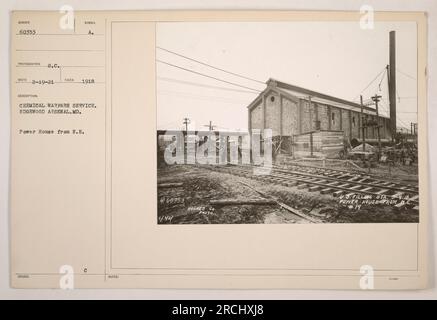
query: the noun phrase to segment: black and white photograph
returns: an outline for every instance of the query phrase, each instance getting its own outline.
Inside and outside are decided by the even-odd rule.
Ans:
[[[293,22],[163,22],[156,25],[156,41],[158,209],[157,224],[290,224],[323,223],[419,223],[417,80],[417,28],[415,22],[331,21],[317,22],[297,21]]]
[[[131,289],[126,298],[174,299],[168,306],[155,303],[165,317],[271,317],[273,309],[261,299],[394,299],[435,297],[435,210],[433,165],[436,151],[432,133],[437,113],[434,62],[437,7],[426,0],[419,0],[407,5],[395,0],[363,2],[340,0],[317,4],[297,1],[245,5],[222,1],[211,7],[204,3],[166,5],[135,0],[111,5],[50,2],[50,7],[6,2],[3,55],[8,71],[3,73],[3,106],[5,158],[3,210],[4,259],[0,259],[1,293],[10,298],[111,299],[124,296],[125,289]],[[210,306],[188,300],[222,300]]]

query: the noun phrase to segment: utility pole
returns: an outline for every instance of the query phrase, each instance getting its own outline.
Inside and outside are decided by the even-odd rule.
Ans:
[[[185,125],[185,129],[184,146],[184,160],[185,162],[188,158],[187,148],[188,144],[188,123],[189,125],[191,121],[190,120],[188,117],[184,117],[186,118],[183,118],[183,124]]]
[[[396,134],[397,129],[396,122],[396,36],[395,31],[390,31],[389,36],[389,58],[388,75],[387,80],[388,78],[389,93],[390,115],[390,123],[392,138],[393,142]]]
[[[309,114],[310,122],[309,120],[310,126],[310,131],[314,130],[313,129],[313,119],[311,109],[312,100],[311,102],[311,96],[308,96],[308,102],[309,106],[308,111],[309,109]]]
[[[361,113],[361,122],[362,136],[362,140],[363,152],[365,152],[365,127],[364,123],[363,108],[363,99],[362,95],[360,95]]]
[[[185,130],[187,136],[188,134],[188,124],[190,124],[190,119],[186,117],[186,118],[183,119],[183,123],[185,126]]]
[[[313,132],[310,132],[310,157],[312,158],[314,156],[313,153]]]
[[[312,102],[311,100],[311,96],[308,96],[309,109],[310,125],[311,126],[310,131],[310,157],[312,158],[314,156],[313,153],[313,138],[312,117],[311,106]],[[329,121],[331,121],[330,118]]]
[[[417,145],[417,123],[411,123],[411,133],[412,139]]]
[[[376,94],[372,98],[372,99],[375,103],[377,120],[377,127],[378,145],[378,161],[381,153],[381,144],[380,133],[379,112],[378,103],[381,98],[381,96]]]
[[[209,131],[213,131],[216,127],[217,126],[212,125],[212,121],[209,121],[209,125],[204,125],[204,126],[209,128]]]

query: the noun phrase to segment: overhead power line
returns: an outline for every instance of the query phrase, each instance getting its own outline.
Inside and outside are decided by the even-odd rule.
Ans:
[[[225,80],[212,76],[189,69],[164,61],[160,60],[157,59],[156,61],[163,64],[189,72],[195,74],[219,81],[225,83],[239,87],[257,92],[262,92],[260,90],[245,86],[232,82]]]
[[[246,101],[234,99],[229,99],[215,96],[199,95],[184,92],[172,91],[160,90],[157,92],[166,95],[173,95],[186,98],[193,99],[208,101],[213,101],[229,103],[238,104],[243,104],[248,102]]]
[[[400,114],[417,114],[417,111],[399,111],[398,109],[397,114],[397,121],[403,126],[408,127],[408,124],[401,118]],[[387,106],[387,102],[383,97],[382,100],[383,103],[380,105],[385,112],[389,115],[389,112]]]
[[[238,92],[252,94],[256,94],[256,92],[245,90],[231,88],[209,85],[193,82],[176,79],[172,78],[162,77],[157,77],[158,80],[166,81],[169,82],[178,83],[195,86],[207,88],[222,90],[227,91]]]
[[[416,79],[414,76],[410,75],[407,73],[402,71],[397,68],[396,67],[396,71],[405,76],[413,80],[417,80]]]
[[[406,123],[398,116],[397,119],[397,121],[401,122],[400,123],[408,128],[409,125]]]
[[[386,67],[384,67],[376,76],[376,77],[371,80],[366,86],[353,100],[354,101],[356,101],[363,92],[368,88],[369,88],[372,83],[376,81],[383,72],[386,71]]]
[[[379,82],[378,87],[380,92],[381,90],[382,92],[381,87],[382,81],[383,81],[387,72],[387,69],[385,69],[380,81]]]
[[[242,78],[256,82],[265,85],[265,83],[259,80],[248,77],[237,73],[233,72],[217,67],[213,66],[209,64],[187,56],[181,54],[164,48],[157,46],[156,48],[161,50],[175,55],[186,59],[197,63],[214,69],[223,72]]]

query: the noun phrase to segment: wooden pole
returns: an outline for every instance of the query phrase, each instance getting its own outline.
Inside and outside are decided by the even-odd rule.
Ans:
[[[281,154],[281,149],[283,130],[283,101],[282,96],[283,95],[279,94],[279,111],[280,115],[279,120],[280,118],[279,131],[279,154]]]
[[[190,123],[190,119],[188,118],[184,118],[183,124],[185,124],[185,130],[187,136],[188,133],[188,124]]]
[[[313,157],[313,132],[311,132],[310,135],[310,156]]]
[[[378,103],[381,96],[380,96],[376,94],[372,98],[372,99],[375,103],[377,120],[377,129],[378,147],[378,160],[381,152],[381,147],[380,130],[380,124]]]
[[[396,133],[397,128],[396,123],[396,36],[395,31],[390,31],[389,36],[389,71],[388,75],[389,75],[388,79],[389,83],[389,93],[390,115],[390,124],[392,135],[392,141]]]
[[[363,98],[361,94],[360,96],[361,111],[360,115],[361,119],[362,135],[362,140],[363,152],[365,152],[365,125],[363,113]]]
[[[310,122],[309,120],[310,127],[310,131],[313,131],[313,129],[315,126],[313,124],[313,119],[311,103],[311,96],[309,96],[308,99],[309,107],[308,112],[309,110],[309,114]]]

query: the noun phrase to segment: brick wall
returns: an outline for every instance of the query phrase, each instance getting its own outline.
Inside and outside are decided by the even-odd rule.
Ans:
[[[308,101],[302,100],[300,102],[300,119],[301,129],[301,133],[308,132],[310,131],[310,124],[309,126],[310,118],[310,113]]]
[[[318,119],[320,122],[320,129],[323,130],[328,130],[329,128],[329,119],[328,108],[327,106],[322,104],[318,104]]]
[[[266,129],[272,129],[272,136],[276,136],[280,135],[280,116],[279,97],[280,96],[275,93],[269,93],[265,98],[266,111],[265,113],[266,119],[265,126],[266,124]]]
[[[359,112],[351,111],[351,115],[352,131],[352,138],[358,138],[361,136],[360,131],[361,122],[360,118],[360,114]]]
[[[332,106],[312,102],[310,108],[309,101],[302,99],[297,103],[282,96],[282,116],[280,113],[280,98],[278,94],[272,92],[265,97],[266,111],[265,127],[272,129],[273,136],[281,135],[280,129],[282,120],[282,136],[290,136],[301,133],[304,133],[316,130],[316,117],[320,122],[320,130],[342,130],[347,137],[351,138],[361,138],[360,125],[360,112],[345,110]],[[249,114],[252,129],[263,129],[262,108],[262,101],[260,101],[257,106],[252,109]],[[389,139],[391,136],[389,127],[390,125],[389,119],[381,118],[380,123],[382,126],[380,133],[382,139]],[[372,128],[368,128],[366,138],[371,139],[377,139],[377,130]],[[301,131],[299,131],[299,115],[301,115]],[[376,116],[368,116],[369,121],[376,118]],[[334,115],[334,120],[331,116]]]
[[[310,108],[310,112],[311,116],[310,121],[310,130],[312,131],[316,130],[316,121],[318,118],[317,108],[317,104],[315,103],[311,103]]]
[[[368,134],[367,137],[367,138],[372,139],[376,139],[377,137],[376,132],[376,128],[373,126],[372,126],[367,129]],[[374,123],[376,119],[377,118],[373,116],[369,116],[369,121],[372,123]]]
[[[342,124],[342,130],[343,130],[346,137],[349,138],[350,138],[350,111],[348,110],[342,110],[341,114]]]
[[[340,109],[335,107],[331,107],[331,113],[330,117],[331,125],[331,130],[340,130],[341,128],[340,122],[341,120]]]
[[[262,110],[261,103],[260,103],[250,111],[249,118],[250,116],[251,129],[263,129],[262,118]]]
[[[284,97],[282,99],[282,131],[283,129],[282,136],[290,136],[298,133],[299,128],[298,115],[299,117],[298,108],[298,104]]]
[[[313,131],[316,129],[316,121],[319,117],[318,112],[318,104],[316,103],[311,102],[311,105],[308,100],[301,100],[301,133],[303,133]]]

